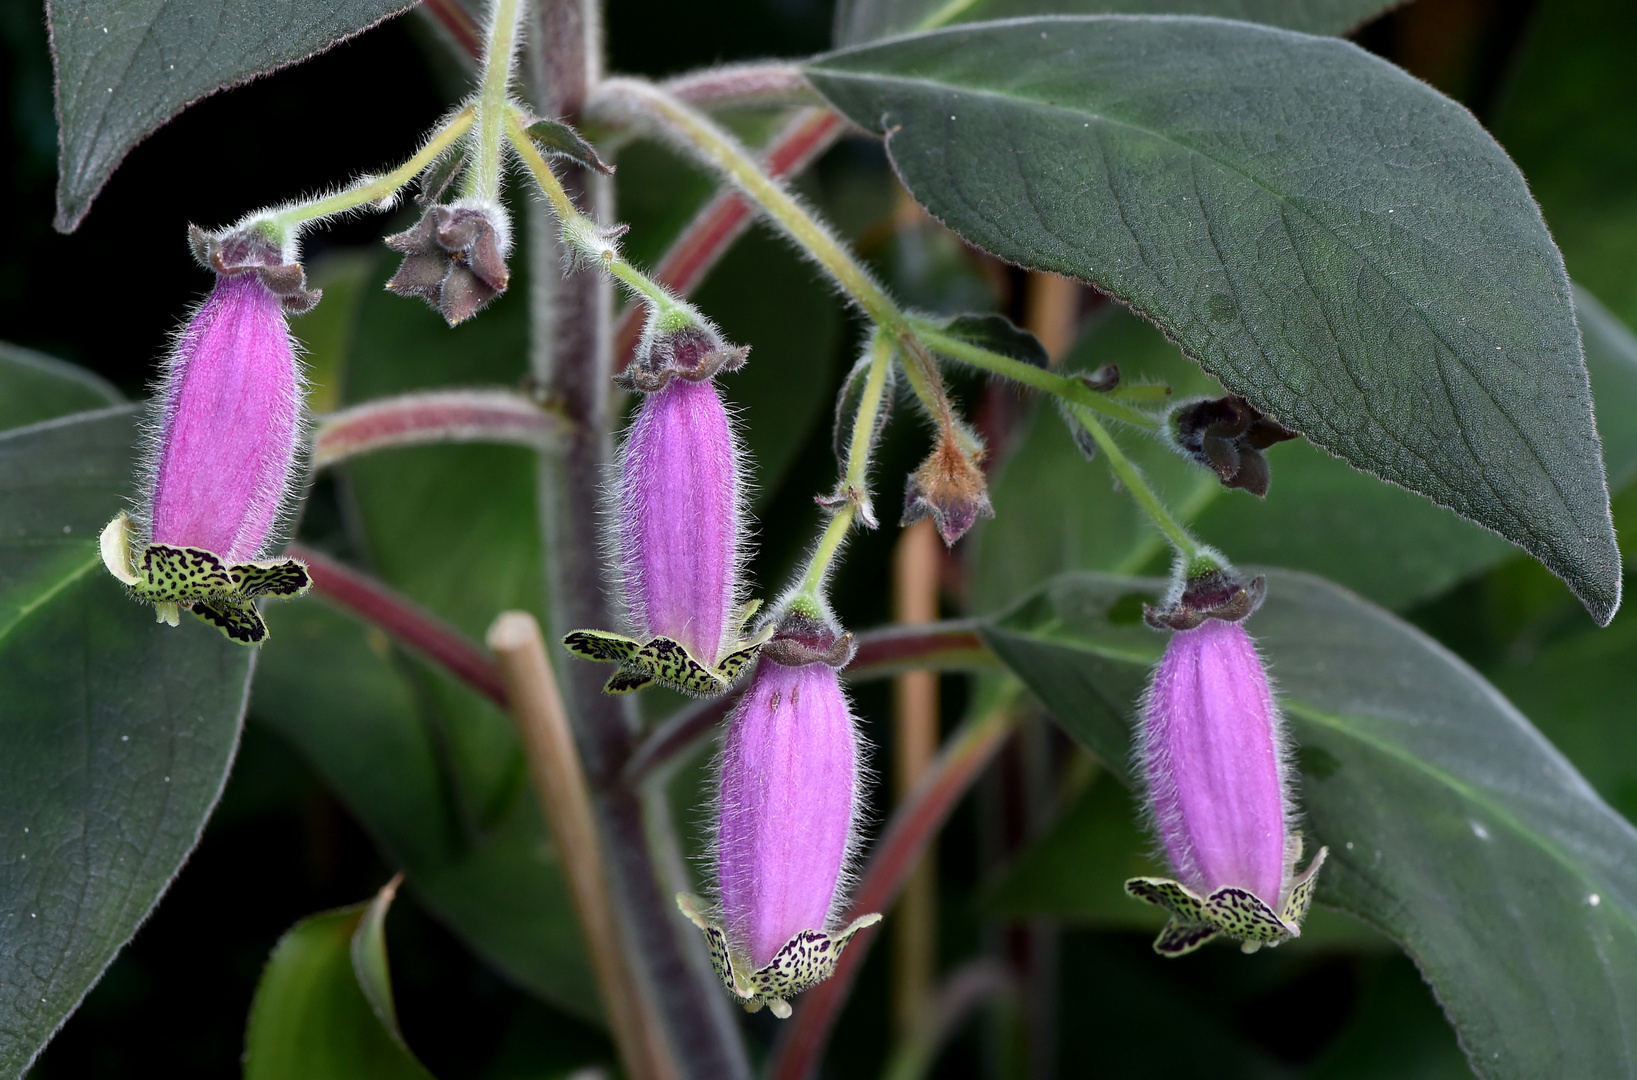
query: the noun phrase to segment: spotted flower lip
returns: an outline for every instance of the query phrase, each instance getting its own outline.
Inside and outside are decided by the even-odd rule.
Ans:
[[[1177,880],[1138,877],[1126,883],[1129,894],[1168,909],[1172,918],[1154,945],[1162,955],[1183,955],[1220,934],[1241,939],[1247,952],[1298,936],[1325,849],[1321,849],[1303,874],[1296,873],[1303,843],[1297,830],[1286,735],[1260,657],[1241,620],[1210,617],[1173,634],[1144,700],[1137,751],[1154,825]]]
[[[185,607],[235,640],[254,645],[267,635],[253,602],[262,595],[298,595],[309,586],[305,568],[293,560],[259,561],[295,487],[303,408],[301,374],[284,316],[293,296],[305,304],[300,269],[281,266],[254,239],[231,235],[227,241],[207,236],[199,243],[211,265],[222,266],[212,291],[174,343],[156,399],[157,409],[140,510],[134,523],[122,514],[104,531],[103,552],[109,568],[139,598],[155,604],[160,620],[175,625],[179,609]]]
[[[880,919],[874,913],[840,926],[862,795],[860,738],[836,668],[820,659],[792,667],[764,655],[750,684],[730,718],[719,763],[715,845],[716,879],[719,901],[714,922],[695,898],[678,897],[684,913],[706,933],[717,974],[750,1012],[767,1005],[780,1018],[790,1015],[788,999],[828,977],[854,933]]]

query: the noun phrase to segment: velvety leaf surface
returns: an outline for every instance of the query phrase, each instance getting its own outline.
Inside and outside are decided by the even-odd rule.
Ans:
[[[1227,388],[1357,467],[1417,491],[1514,541],[1564,578],[1602,622],[1619,604],[1620,569],[1568,280],[1522,176],[1468,112],[1424,84],[1348,43],[1244,24],[1191,18],[1082,17],[1009,21],[929,33],[822,57],[806,69],[819,90],[854,121],[885,135],[893,164],[919,202],[966,239],[1011,261],[1090,280],[1151,318]]]
[[[1637,1011],[1637,833],[1607,806],[1573,768],[1500,694],[1432,639],[1316,577],[1270,571],[1267,603],[1248,624],[1267,655],[1298,750],[1302,803],[1310,836],[1332,852],[1318,886],[1320,901],[1355,915],[1400,941],[1433,985],[1481,1076],[1520,1079],[1550,1075],[1629,1076],[1637,1072],[1629,1036]],[[1140,623],[1140,597],[1159,593],[1161,581],[1067,574],[984,631],[991,646],[1062,722],[1116,772],[1128,772],[1128,717],[1163,638]]]
[[[378,921],[371,932],[369,914],[374,904],[365,904],[308,917],[285,934],[272,953],[257,989],[246,1034],[244,1078],[248,1080],[427,1080],[431,1077],[373,1009],[355,970],[354,953],[362,933],[368,939],[379,934]]]
[[[1131,436],[1123,443],[1180,517],[1233,559],[1315,572],[1389,608],[1404,609],[1516,555],[1515,549],[1493,534],[1413,494],[1365,475],[1298,439],[1266,450],[1274,478],[1266,500],[1224,488],[1208,473],[1146,438]],[[1018,445],[990,485],[997,518],[981,523],[971,593],[976,611],[994,611],[1067,569],[1163,572],[1167,555],[1156,533],[1125,494],[1112,488],[1104,464],[1084,462],[1053,409],[1041,408],[1030,418]],[[1576,287],[1576,304],[1611,486],[1620,491],[1637,473],[1637,339],[1584,288]],[[1179,397],[1222,392],[1152,327],[1116,308],[1100,315],[1065,363],[1066,370],[1088,370],[1107,361],[1118,364],[1125,382],[1167,382]]]
[[[1637,176],[1637,130],[1632,103],[1637,100],[1637,6],[1622,0],[1542,0],[1532,8],[1516,61],[1490,127],[1522,168],[1565,257],[1571,275],[1598,292],[1620,319],[1637,325]]]
[[[1395,6],[1394,0],[841,0],[837,7],[835,34],[836,45],[856,44],[892,35],[975,21],[1040,15],[1163,14],[1210,16],[1271,25],[1314,34],[1345,34]]]
[[[198,98],[311,56],[411,6],[406,0],[48,0],[46,5],[55,73],[59,134],[56,228],[69,232],[77,226],[107,179],[132,147]]]
[[[91,371],[40,353],[0,342],[0,431],[80,411],[99,409],[122,401],[123,397],[114,386]]]
[[[177,629],[155,623],[151,609],[135,603],[101,566],[96,537],[132,491],[135,406],[123,406],[16,429],[0,436],[0,724],[0,1007],[0,1077],[19,1076],[152,909],[195,844],[226,779],[237,741],[254,654],[190,617]],[[88,384],[70,377],[59,390],[70,397]]]

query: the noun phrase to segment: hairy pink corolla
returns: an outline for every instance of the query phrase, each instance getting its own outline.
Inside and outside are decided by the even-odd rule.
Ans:
[[[836,669],[821,661],[792,668],[763,656],[751,683],[731,717],[722,754],[717,814],[716,865],[721,915],[730,948],[747,959],[752,970],[765,967],[792,938],[803,931],[833,932],[844,905],[844,886],[860,796],[860,746],[853,717]]]
[[[639,640],[664,637],[680,642],[703,666],[714,667],[737,638],[743,538],[741,456],[731,420],[713,381],[672,377],[642,399],[624,445],[620,466],[617,511],[617,535],[627,612]]]
[[[285,318],[286,301],[269,289],[257,271],[220,274],[210,296],[195,312],[170,353],[159,393],[159,412],[148,481],[146,520],[152,543],[205,549],[232,563],[258,558],[289,497],[301,430],[301,377]]]

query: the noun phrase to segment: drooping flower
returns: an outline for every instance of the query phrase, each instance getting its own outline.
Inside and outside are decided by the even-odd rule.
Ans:
[[[579,656],[622,665],[605,688],[610,692],[628,692],[654,681],[689,693],[707,695],[726,690],[754,657],[758,642],[743,641],[742,630],[754,608],[744,604],[742,580],[745,555],[743,452],[712,376],[742,364],[747,349],[728,347],[708,324],[698,322],[647,338],[637,360],[621,377],[621,385],[643,394],[622,448],[614,500],[613,547],[627,611],[630,635],[580,629],[566,636],[563,643]]]
[[[258,561],[292,493],[301,434],[302,380],[284,313],[308,308],[318,297],[305,289],[300,267],[280,261],[253,237],[232,234],[224,240],[197,234],[194,244],[218,275],[212,293],[195,312],[170,353],[156,400],[156,420],[136,528],[142,544],[133,552],[131,522],[120,514],[104,532],[103,553],[110,570],[140,598],[155,603],[160,619],[174,625],[181,606],[245,644],[260,642],[267,633],[252,602],[261,595],[297,595],[309,586],[305,568],[295,560]]]
[[[828,977],[854,933],[880,919],[874,913],[840,926],[862,788],[859,736],[837,669],[850,659],[853,642],[823,621],[798,615],[784,620],[779,633],[766,647],[751,683],[731,715],[720,760],[715,846],[720,921],[709,921],[692,897],[678,896],[682,909],[707,935],[717,973],[750,1012],[767,1005],[781,1019],[791,1014],[787,999]]]
[[[1294,824],[1295,812],[1283,722],[1256,647],[1241,622],[1226,613],[1254,608],[1261,589],[1260,578],[1251,589],[1224,592],[1217,581],[1188,599],[1212,596],[1217,615],[1182,601],[1200,620],[1173,633],[1143,703],[1137,750],[1153,820],[1177,881],[1142,877],[1126,883],[1131,895],[1165,907],[1173,917],[1154,945],[1164,955],[1182,955],[1220,934],[1241,939],[1247,952],[1299,935],[1323,848],[1302,875],[1295,872],[1303,844]]]

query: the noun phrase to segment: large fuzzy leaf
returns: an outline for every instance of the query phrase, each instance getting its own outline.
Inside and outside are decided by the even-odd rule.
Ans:
[[[1395,5],[1397,0],[842,0],[837,6],[835,36],[837,45],[850,45],[902,33],[982,20],[1039,15],[1166,14],[1199,15],[1241,20],[1317,34],[1341,34],[1351,31]]]
[[[1515,542],[1565,579],[1601,623],[1619,606],[1620,566],[1568,279],[1521,174],[1468,112],[1403,72],[1345,42],[1215,19],[1110,17],[1020,19],[923,34],[822,57],[806,69],[817,88],[854,121],[884,134],[894,165],[919,202],[966,239],[1015,263],[1091,280],[1151,318],[1223,385],[1356,467],[1421,493]]]
[[[1443,592],[1455,583],[1516,556],[1516,549],[1487,531],[1398,487],[1379,483],[1297,439],[1268,450],[1274,480],[1266,499],[1222,488],[1212,474],[1150,440],[1134,439],[1126,447],[1180,518],[1234,559],[1316,572],[1386,607],[1400,610]],[[990,487],[998,517],[981,525],[971,594],[977,611],[997,610],[1064,570],[1160,571],[1166,557],[1163,542],[1125,493],[1114,489],[1101,463],[1087,465],[1053,410],[1042,409],[1031,419],[1018,446]],[[1576,287],[1576,304],[1611,485],[1619,491],[1637,474],[1637,339],[1583,288]],[[1164,381],[1182,395],[1221,392],[1154,329],[1116,308],[1100,317],[1065,363],[1075,369],[1115,362],[1126,379]]]
[[[133,602],[100,564],[97,533],[123,504],[132,484],[135,407],[122,406],[15,429],[0,438],[0,867],[0,1078],[20,1075],[152,909],[195,844],[225,781],[235,748],[254,654],[192,618],[176,629],[155,623],[151,609]],[[83,392],[84,383],[70,379],[63,393]]]
[[[1315,577],[1270,571],[1267,603],[1247,624],[1266,652],[1295,741],[1308,834],[1332,853],[1320,877],[1320,901],[1358,916],[1401,942],[1432,984],[1480,1075],[1492,1078],[1637,1075],[1631,1031],[1637,1028],[1637,830],[1608,807],[1563,757],[1489,684],[1435,642],[1388,614]],[[983,631],[992,648],[1066,726],[1118,773],[1128,776],[1128,726],[1137,694],[1165,640],[1142,625],[1138,600],[1161,591],[1161,581],[1068,574]]]
[[[59,154],[56,227],[67,232],[78,226],[98,192],[131,148],[197,99],[313,55],[411,6],[410,0],[46,0],[56,82]]]

